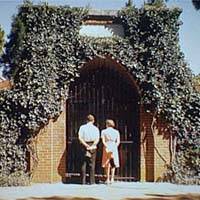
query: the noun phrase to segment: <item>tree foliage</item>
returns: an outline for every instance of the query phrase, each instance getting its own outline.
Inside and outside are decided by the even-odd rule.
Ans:
[[[20,60],[24,58],[22,57],[26,55],[24,54],[23,53],[23,45],[22,43],[25,32],[25,28],[20,18],[20,15],[16,17],[15,18],[12,24],[12,29],[10,34],[8,38],[9,39],[9,43],[6,43],[5,47],[6,49],[6,54],[3,55],[3,58],[6,63],[9,63],[9,66],[6,66],[4,70],[4,75],[7,76],[7,71],[9,71],[9,74],[14,76],[16,68],[15,67]]]
[[[5,34],[0,25],[0,56],[1,54],[3,49],[4,41],[4,34]]]
[[[88,61],[98,56],[116,60],[121,63],[137,82],[141,96],[141,102],[147,109],[164,117],[170,125],[171,133],[177,140],[177,154],[172,166],[174,174],[173,180],[183,184],[188,176],[193,177],[198,174],[198,165],[196,157],[198,153],[200,122],[200,97],[192,88],[192,76],[184,61],[184,57],[179,46],[178,30],[180,25],[179,20],[180,10],[176,8],[171,10],[163,6],[145,5],[141,10],[129,5],[118,13],[124,27],[125,33],[125,38],[112,37],[100,38],[80,37],[79,32],[80,26],[87,15],[87,10],[79,8],[61,7],[56,7],[45,5],[34,5],[26,3],[20,7],[19,12],[14,21],[9,41],[6,45],[6,53],[3,60],[9,67],[7,74],[14,82],[13,88],[8,91],[0,91],[0,160],[0,173],[8,176],[19,171],[26,171],[26,161],[27,141],[35,136],[42,127],[48,123],[49,119],[59,116],[61,109],[61,98],[67,98],[66,92],[70,84],[79,75],[81,66]],[[187,171],[187,175],[183,174]]]
[[[170,0],[147,0],[147,3],[157,5],[165,3],[163,2],[167,2]],[[198,0],[191,0],[191,2],[194,7],[197,11],[200,9],[200,1]]]
[[[195,176],[197,180],[198,178],[199,159],[197,159],[200,152],[199,146],[200,146],[199,136],[200,124],[200,95],[195,92],[192,85],[192,75],[190,71],[187,67],[184,61],[184,56],[180,50],[178,32],[180,24],[178,18],[181,12],[182,11],[176,8],[172,12],[162,4],[158,5],[153,4],[153,5],[146,4],[143,8],[138,11],[134,8],[126,8],[126,10],[122,12],[127,37],[130,41],[132,45],[138,45],[139,50],[138,55],[137,64],[140,70],[144,72],[143,75],[141,84],[142,100],[145,105],[154,105],[154,112],[164,117],[170,126],[171,133],[177,141],[176,152],[172,165],[172,169],[173,173],[168,172],[173,175],[172,181],[180,183],[186,183],[188,178],[196,183]]]
[[[196,10],[200,10],[200,1],[198,0],[192,0],[192,3]]]

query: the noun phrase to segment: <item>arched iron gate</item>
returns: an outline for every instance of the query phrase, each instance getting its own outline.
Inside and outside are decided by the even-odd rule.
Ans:
[[[139,180],[139,171],[140,165],[139,160],[140,156],[139,145],[139,114],[138,97],[131,83],[126,80],[126,77],[118,71],[112,68],[103,68],[98,68],[94,70],[88,70],[82,71],[81,76],[70,85],[69,96],[67,110],[68,110],[67,121],[67,176],[79,175],[80,169],[80,152],[77,136],[78,130],[81,124],[85,123],[85,118],[89,112],[96,116],[96,125],[102,130],[105,126],[105,120],[108,118],[114,119],[116,123],[116,127],[120,132],[121,143],[119,148],[120,160],[120,167],[116,173],[116,178],[120,180],[130,181]],[[96,177],[102,177],[103,171],[101,166],[102,144],[100,141],[97,154],[96,169]]]

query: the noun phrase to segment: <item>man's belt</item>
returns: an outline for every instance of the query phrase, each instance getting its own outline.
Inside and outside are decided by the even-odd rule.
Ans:
[[[93,141],[87,141],[86,143],[89,145],[93,144],[95,142]]]

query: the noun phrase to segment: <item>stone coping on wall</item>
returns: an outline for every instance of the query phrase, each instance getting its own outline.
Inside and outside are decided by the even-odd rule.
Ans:
[[[88,14],[85,20],[84,19],[86,25],[87,24],[118,24],[120,20],[118,17],[118,10],[108,10],[94,9],[90,9],[88,12]]]

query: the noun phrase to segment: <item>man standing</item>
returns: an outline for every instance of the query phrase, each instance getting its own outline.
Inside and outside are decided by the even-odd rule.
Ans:
[[[82,184],[86,184],[86,166],[89,165],[89,172],[90,180],[90,184],[94,184],[95,182],[95,169],[96,153],[97,145],[99,141],[100,135],[99,129],[94,125],[95,119],[93,115],[89,114],[87,117],[87,123],[81,126],[80,127],[78,134],[78,137],[83,149],[83,159],[81,165],[81,178]]]

